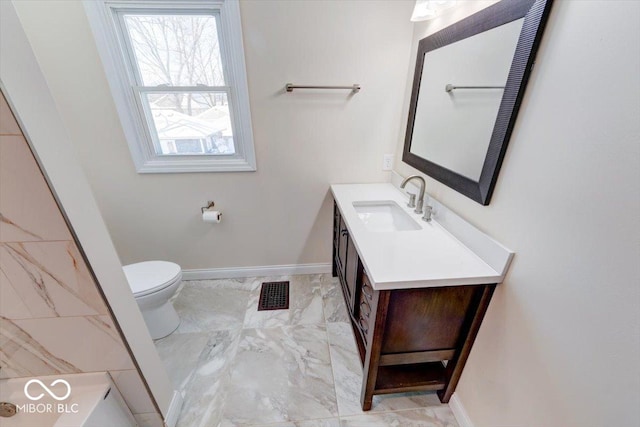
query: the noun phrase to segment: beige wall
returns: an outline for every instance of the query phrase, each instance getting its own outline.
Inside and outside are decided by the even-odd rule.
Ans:
[[[640,2],[631,1],[555,1],[490,207],[482,206],[429,178],[427,192],[517,253],[505,282],[499,284],[456,392],[476,427],[517,426],[640,426],[640,267],[640,26]],[[433,31],[423,24],[415,27],[414,42]],[[416,170],[397,160],[395,169],[404,176]],[[432,23],[439,27],[446,24],[440,20]],[[409,86],[405,92],[408,105]]]
[[[330,262],[331,199],[328,193],[329,183],[386,181],[389,173],[381,171],[383,154],[393,152],[401,126],[401,114],[413,27],[409,20],[413,1],[241,1],[241,8],[249,88],[258,170],[252,173],[223,173],[139,175],[135,172],[81,2],[55,1],[22,1],[15,5],[62,115],[80,153],[80,158],[123,264],[148,259],[176,260],[184,269]],[[350,98],[347,92],[281,92],[286,82],[314,84],[362,84],[362,92]],[[222,223],[214,226],[200,221],[200,206],[211,199],[224,214]]]
[[[137,418],[158,417],[155,407],[101,295],[53,197],[36,161],[2,94],[0,92],[0,367],[0,379],[89,372],[109,372],[128,405]]]

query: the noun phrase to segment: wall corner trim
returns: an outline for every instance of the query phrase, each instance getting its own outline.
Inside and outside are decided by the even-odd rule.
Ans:
[[[451,398],[449,402],[449,406],[456,420],[460,427],[475,427],[471,420],[459,397],[458,393],[454,393]]]
[[[165,418],[165,425],[168,427],[175,427],[176,425],[184,402],[182,394],[179,391],[175,390],[167,411],[167,414]]]
[[[239,278],[265,276],[294,275],[331,273],[331,263],[314,263],[312,264],[303,264],[281,265],[261,266],[226,268],[217,268],[199,269],[183,270],[183,280],[204,280],[234,278]]]

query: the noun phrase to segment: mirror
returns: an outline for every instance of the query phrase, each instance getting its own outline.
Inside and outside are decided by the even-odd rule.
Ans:
[[[403,157],[403,161],[483,205],[489,204],[508,142],[534,61],[535,55],[550,8],[552,0],[503,0],[440,31],[420,40],[418,50]]]

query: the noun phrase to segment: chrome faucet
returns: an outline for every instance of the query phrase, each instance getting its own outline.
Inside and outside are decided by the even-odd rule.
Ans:
[[[410,180],[415,179],[419,181],[420,185],[418,197],[415,203],[415,208],[414,212],[417,214],[423,213],[423,204],[426,185],[424,178],[418,175],[411,175],[403,180],[400,186],[401,189],[404,189],[406,185]],[[414,199],[410,197],[410,202],[409,206],[412,207],[411,203]]]

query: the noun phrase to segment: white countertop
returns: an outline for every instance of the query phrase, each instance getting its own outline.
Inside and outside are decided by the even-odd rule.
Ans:
[[[379,290],[498,283],[502,282],[513,253],[454,214],[435,200],[431,199],[434,210],[434,220],[427,222],[421,220],[421,215],[415,214],[412,208],[406,207],[408,197],[390,183],[375,184],[340,184],[331,186],[332,193],[374,289]],[[392,200],[408,213],[421,226],[421,230],[377,232],[367,230],[353,207],[353,202]],[[451,228],[445,229],[437,219],[441,215],[443,223]],[[466,240],[466,245],[459,239]],[[475,252],[468,247],[474,247]]]

